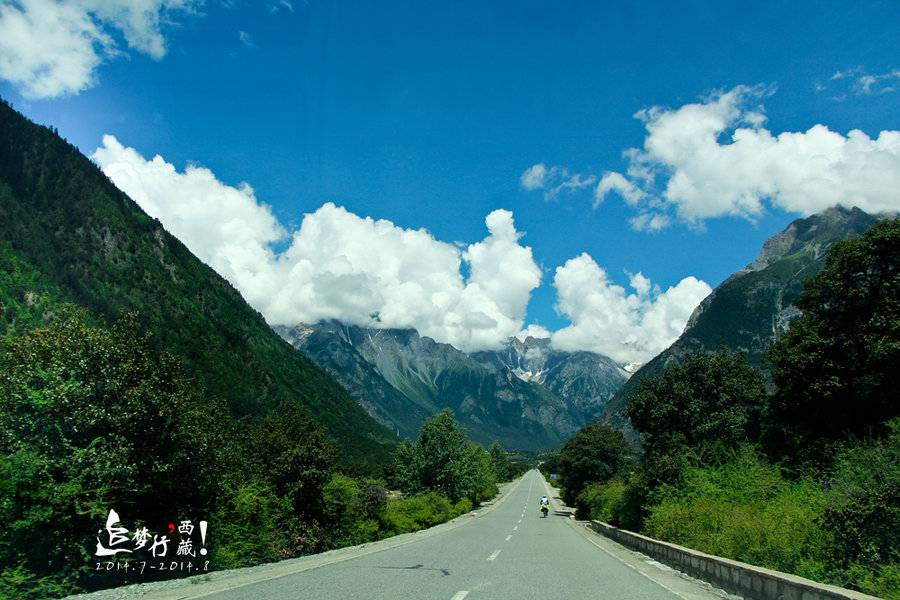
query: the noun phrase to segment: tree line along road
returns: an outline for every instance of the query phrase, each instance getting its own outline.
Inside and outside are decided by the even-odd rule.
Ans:
[[[440,527],[356,549],[281,563],[269,570],[254,570],[244,575],[157,592],[142,597],[148,600],[184,600],[195,597],[216,600],[341,600],[352,598],[403,600],[437,599],[442,600],[510,600],[588,598],[624,600],[720,600],[724,595],[611,542],[570,519],[567,514],[552,510],[547,518],[540,517],[539,499],[552,491],[538,471],[527,472],[497,503],[472,516],[466,516]]]

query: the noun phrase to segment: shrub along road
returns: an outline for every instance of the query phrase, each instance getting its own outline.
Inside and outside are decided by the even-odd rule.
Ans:
[[[301,559],[293,567],[285,565],[230,578],[153,593],[142,598],[165,599],[207,598],[217,600],[239,600],[316,598],[320,600],[355,598],[475,600],[479,598],[526,600],[532,598],[613,598],[619,600],[709,600],[722,597],[709,589],[589,531],[556,509],[545,520],[539,513],[539,498],[552,491],[537,471],[530,471],[495,504],[473,516],[464,516],[449,525],[352,550]]]

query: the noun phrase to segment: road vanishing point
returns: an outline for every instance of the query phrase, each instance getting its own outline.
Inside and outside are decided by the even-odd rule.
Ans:
[[[431,529],[374,543],[254,568],[209,581],[195,580],[173,589],[159,590],[139,597],[146,600],[185,600],[199,598],[214,600],[335,600],[358,599],[413,600],[532,600],[587,599],[636,600],[722,600],[724,593],[691,579],[599,535],[559,510],[552,510],[547,518],[542,517],[538,506],[542,494],[553,498],[551,508],[560,508],[544,478],[534,469],[510,486],[496,502],[446,524]]]

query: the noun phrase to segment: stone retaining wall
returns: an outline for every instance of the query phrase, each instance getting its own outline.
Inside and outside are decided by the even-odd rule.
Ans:
[[[709,583],[729,593],[741,596],[746,600],[879,600],[874,597],[858,592],[818,583],[802,578],[706,554],[672,544],[658,541],[629,531],[619,529],[598,521],[592,521],[591,526],[594,530],[632,550],[637,551],[688,575]]]

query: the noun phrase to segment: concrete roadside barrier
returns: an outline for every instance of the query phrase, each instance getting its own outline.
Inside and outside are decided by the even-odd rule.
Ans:
[[[657,561],[697,579],[704,581],[729,593],[741,596],[746,600],[880,600],[875,597],[858,592],[815,582],[800,577],[710,555],[673,544],[659,541],[597,521],[591,521],[590,525],[592,529],[628,548],[646,555]]]

